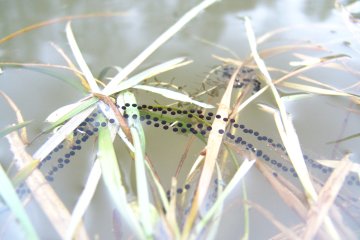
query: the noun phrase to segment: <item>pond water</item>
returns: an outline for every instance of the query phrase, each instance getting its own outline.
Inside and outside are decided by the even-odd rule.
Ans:
[[[208,8],[146,60],[135,72],[139,72],[155,65],[183,55],[193,60],[193,64],[156,76],[157,81],[175,84],[188,94],[195,94],[203,90],[203,82],[210,70],[223,63],[213,57],[215,55],[226,58],[235,58],[232,54],[218,46],[229,48],[241,61],[249,57],[250,52],[243,21],[240,17],[249,16],[257,38],[273,31],[280,30],[258,47],[269,67],[290,71],[296,68],[288,62],[300,61],[302,56],[321,57],[344,54],[351,58],[340,58],[334,62],[345,68],[346,72],[328,67],[317,67],[306,72],[304,76],[341,89],[345,88],[350,93],[359,95],[359,88],[347,88],[358,82],[359,74],[356,70],[359,60],[359,49],[356,27],[351,32],[339,10],[334,9],[334,1],[327,0],[315,1],[282,1],[278,0],[238,1],[223,0]],[[0,38],[29,25],[55,18],[93,13],[113,13],[117,14],[73,19],[72,28],[81,51],[94,76],[98,76],[104,68],[111,66],[124,67],[164,31],[199,1],[107,1],[52,1],[44,2],[0,1],[1,25]],[[54,64],[66,65],[65,61],[55,49],[53,43],[62,48],[67,55],[72,57],[65,31],[65,20],[27,32],[1,44],[0,89],[14,100],[26,120],[33,120],[28,129],[30,137],[35,137],[44,127],[44,119],[57,108],[77,101],[85,95],[59,78],[76,80],[76,76],[62,69],[52,70],[58,78],[50,75],[41,68],[35,71],[30,69],[9,67],[5,62]],[[352,152],[351,160],[359,164],[358,138],[336,144],[328,143],[359,132],[359,107],[347,97],[314,95],[293,101],[286,101],[286,110],[291,116],[305,154],[314,159],[340,159],[346,152]],[[146,151],[159,175],[165,189],[169,189],[182,155],[191,135],[183,135],[147,126],[145,132],[147,139]],[[72,210],[84,186],[94,158],[95,138],[85,143],[81,152],[63,171],[58,171],[52,184],[67,207]],[[289,228],[299,223],[300,219],[280,198],[260,172],[254,168],[246,177],[248,199],[266,208],[280,221]],[[100,185],[84,220],[90,239],[115,239],[120,236],[113,228],[113,207],[104,186]],[[277,143],[281,141],[272,116],[258,108],[259,103],[276,106],[269,90],[240,112],[239,121]],[[244,233],[242,191],[240,185],[238,190],[232,194],[221,220],[220,230],[216,238],[239,239]],[[252,209],[250,215],[249,239],[268,239],[279,232],[260,212]],[[42,215],[37,216],[39,210],[32,201],[28,207],[41,237],[45,239],[56,239],[56,233]],[[190,149],[178,177],[179,185],[185,186],[185,178],[204,144],[196,139]],[[257,140],[256,136],[244,134],[250,142],[274,159],[285,159],[284,152],[269,144]],[[138,103],[150,105],[172,103],[164,98],[138,90],[134,90]],[[5,101],[0,101],[1,112],[0,125],[1,129],[16,121],[15,115]],[[8,167],[13,159],[6,139],[0,139],[0,159],[3,166]],[[359,179],[354,175],[346,181],[344,192],[353,192],[353,198],[360,199]],[[227,80],[221,72],[213,74],[205,85],[208,89],[216,84],[223,85]],[[198,100],[217,105],[224,88],[218,88],[218,95],[203,95]],[[5,239],[22,236],[9,228],[0,228],[0,234]],[[33,153],[46,139],[46,135],[32,144],[28,150]],[[350,218],[345,220],[350,222],[353,231],[359,233],[360,223]],[[131,171],[131,164],[128,159],[119,157],[119,162]],[[318,170],[313,170],[314,176],[323,181],[329,174],[323,174]],[[116,152],[120,156],[128,150],[121,144],[117,144]],[[269,50],[289,46],[286,51],[271,55]],[[297,91],[279,87],[283,96]],[[282,72],[270,71],[273,79],[283,76]],[[355,215],[360,214],[359,203],[355,201]],[[283,174],[286,178],[297,184],[291,174]],[[129,235],[126,229],[120,229],[121,237]],[[298,78],[292,77],[291,82],[302,83]],[[61,152],[53,157],[57,159],[65,152]],[[55,164],[49,161],[48,170]],[[6,223],[7,218],[2,217],[2,223]],[[129,185],[135,185],[129,177]],[[15,225],[8,223],[12,228],[17,229]]]

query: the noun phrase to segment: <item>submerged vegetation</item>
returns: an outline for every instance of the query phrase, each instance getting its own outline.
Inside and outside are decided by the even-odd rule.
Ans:
[[[31,155],[26,148],[29,143],[26,127],[32,124],[23,120],[21,112],[5,93],[1,93],[17,115],[18,123],[1,130],[0,137],[6,136],[15,160],[6,172],[0,165],[0,193],[2,202],[9,209],[8,214],[15,216],[22,228],[25,238],[40,239],[40,227],[33,223],[25,210],[27,200],[34,199],[43,215],[54,229],[55,238],[68,239],[92,239],[83,220],[101,183],[105,186],[113,211],[112,227],[115,238],[155,239],[207,239],[222,235],[221,218],[234,206],[228,206],[227,201],[236,193],[242,192],[241,199],[236,203],[242,207],[241,226],[243,239],[251,238],[250,208],[259,212],[280,232],[272,239],[341,239],[356,239],[359,235],[360,194],[359,165],[351,159],[351,153],[344,154],[340,160],[327,161],[314,159],[304,153],[285,104],[290,102],[322,95],[344,98],[355,104],[359,104],[359,96],[352,91],[357,85],[342,89],[305,75],[307,71],[325,68],[337,71],[351,72],[358,76],[358,72],[348,66],[349,55],[329,51],[325,46],[309,43],[300,43],[263,49],[259,47],[275,36],[291,29],[274,30],[256,39],[249,17],[242,18],[251,54],[248,58],[242,60],[230,51],[234,58],[214,57],[223,63],[210,71],[198,92],[191,94],[177,90],[182,89],[171,83],[150,80],[160,74],[193,63],[190,59],[183,57],[176,58],[154,66],[135,74],[132,73],[153,53],[202,11],[213,4],[216,0],[205,0],[189,11],[124,68],[106,68],[96,79],[87,64],[78,45],[70,21],[66,25],[66,36],[76,63],[59,46],[52,45],[68,65],[53,65],[34,63],[14,63],[0,62],[1,71],[6,71],[9,67],[26,68],[48,74],[54,69],[70,71],[77,77],[78,82],[69,83],[85,95],[83,99],[55,110],[47,119],[47,126],[39,137],[48,136],[47,140]],[[176,175],[172,178],[170,190],[165,188],[160,176],[147,153],[149,138],[143,128],[143,124],[190,137],[189,146],[185,147]],[[280,221],[267,209],[259,204],[247,199],[247,175],[255,165],[279,196],[300,217],[298,224],[290,226]],[[72,162],[92,137],[96,143],[94,156],[80,160],[89,162],[91,169],[85,169],[87,178],[86,184],[72,209],[68,209],[62,201],[62,193],[53,190],[52,182],[57,180],[57,173],[72,167]],[[241,121],[242,110],[254,105],[273,118],[281,142]],[[183,184],[178,176],[183,160],[188,157],[189,147],[195,138],[204,143],[203,149],[199,151]],[[295,67],[291,71],[267,66],[263,60],[283,53],[291,53],[300,60],[291,64]],[[0,39],[1,44],[32,30],[58,22],[93,16],[94,15],[61,18],[33,25]],[[167,99],[170,104],[149,104],[138,102],[137,97],[141,90],[152,93],[155,100],[159,95]],[[266,94],[270,96],[269,102],[257,103],[255,100]],[[336,3],[345,18],[351,16],[341,4]],[[135,171],[122,162],[123,157],[130,159]],[[120,146],[125,147],[121,157],[116,150]],[[313,170],[323,172],[326,178],[320,178]],[[357,138],[357,134],[341,139],[345,141]],[[216,94],[221,94],[219,102],[213,102]],[[312,56],[310,51],[316,51],[321,57]],[[113,70],[118,71],[114,76],[108,77]],[[200,100],[210,96],[211,101]],[[202,39],[205,44],[216,45]],[[300,52],[305,49],[307,55]],[[15,169],[15,175],[10,174]]]

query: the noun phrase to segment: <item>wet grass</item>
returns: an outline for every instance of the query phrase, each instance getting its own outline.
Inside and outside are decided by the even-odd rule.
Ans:
[[[15,194],[18,183],[24,181],[28,187],[31,195],[40,206],[61,239],[90,239],[82,220],[88,209],[98,187],[99,181],[103,181],[121,219],[129,228],[130,238],[151,239],[161,238],[180,239],[214,238],[219,234],[221,217],[225,212],[226,199],[241,186],[243,194],[244,224],[243,239],[251,238],[249,214],[250,208],[258,211],[280,231],[278,238],[283,237],[290,239],[311,239],[316,236],[325,239],[338,239],[346,233],[349,240],[357,235],[345,226],[340,227],[342,222],[341,218],[330,215],[330,208],[333,206],[347,175],[351,171],[356,172],[357,166],[351,162],[348,155],[336,162],[333,172],[320,189],[314,185],[313,176],[309,173],[295,129],[285,107],[286,101],[293,101],[307,94],[339,96],[359,101],[358,96],[301,75],[305,72],[347,57],[341,53],[310,60],[302,55],[303,61],[296,63],[298,68],[288,72],[281,69],[273,69],[265,65],[264,58],[288,51],[290,46],[279,47],[259,51],[258,46],[276,33],[270,33],[256,40],[249,18],[243,18],[251,52],[251,56],[244,61],[220,58],[226,63],[235,65],[235,69],[218,104],[213,105],[202,102],[186,94],[163,87],[146,85],[144,81],[161,73],[192,63],[188,58],[176,58],[155,66],[135,75],[131,75],[136,68],[156,50],[203,10],[216,1],[204,1],[188,12],[123,69],[118,71],[107,85],[102,84],[92,73],[83,57],[70,24],[66,24],[66,33],[76,64],[59,48],[55,46],[69,66],[45,66],[51,68],[62,68],[72,71],[79,81],[78,87],[88,95],[76,103],[64,107],[55,111],[48,119],[51,123],[44,133],[59,127],[43,145],[31,157],[25,150],[26,133],[21,140],[15,130],[26,127],[19,110],[13,108],[18,114],[18,123],[1,131],[0,136],[7,135],[14,158],[19,160],[16,165],[17,175],[11,186],[9,176],[0,170],[1,185],[8,186],[0,191],[3,200],[22,225],[27,237],[31,239],[38,239],[34,229],[38,226],[33,226]],[[191,182],[193,189],[184,195],[187,199],[178,196],[177,178],[173,177],[171,189],[168,195],[159,180],[159,176],[146,153],[147,143],[140,117],[148,113],[151,119],[157,118],[171,124],[211,124],[211,129],[206,136],[195,134],[200,140],[205,141],[205,147],[196,158],[185,182]],[[97,152],[84,188],[74,208],[69,212],[45,178],[42,172],[35,167],[44,159],[97,109],[102,113],[97,121],[109,123],[112,119],[117,122],[117,126],[108,125],[99,129],[97,139]],[[237,119],[244,109],[266,92],[270,92],[276,105],[258,104],[260,108],[272,116],[291,164],[294,168],[301,184],[300,188],[280,176],[274,178],[274,171],[264,164],[255,151],[246,151],[237,144],[227,143],[224,139],[233,135],[219,134],[219,130],[228,130],[231,122],[223,119]],[[297,212],[304,222],[294,227],[282,223],[267,209],[247,199],[246,183],[242,182],[251,168],[256,165],[285,203]],[[222,116],[209,123],[199,118],[187,118],[156,113],[135,107],[123,109],[117,107],[129,104],[140,105],[130,89],[143,90],[170,99],[177,104],[204,111],[217,107],[215,115]],[[135,166],[136,200],[130,203],[123,174],[129,171],[122,168],[114,149],[114,138],[119,138],[127,147],[127,154],[133,159]],[[241,96],[250,89],[243,89],[233,102],[233,88],[235,80],[244,65],[255,67],[264,87],[247,98]],[[0,40],[0,44],[33,29],[57,22],[74,18],[68,17],[31,26]],[[38,64],[1,63],[2,66],[46,67]],[[286,95],[277,88],[280,86],[299,91],[301,93]],[[315,48],[311,44],[292,45],[290,49]],[[286,82],[289,78],[297,75],[304,83],[292,83]],[[282,77],[274,80],[270,76],[271,71],[283,73]],[[209,93],[218,86],[194,94],[198,97]],[[236,155],[243,155],[244,161],[238,163]],[[229,162],[233,162],[232,173],[228,173]],[[171,107],[176,111],[185,107]],[[183,149],[186,157],[188,149]],[[138,118],[125,117],[125,114]],[[213,187],[215,178],[217,186]]]

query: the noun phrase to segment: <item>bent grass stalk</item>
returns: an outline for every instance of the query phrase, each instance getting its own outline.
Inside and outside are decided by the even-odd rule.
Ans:
[[[198,214],[198,210],[203,202],[209,187],[210,182],[213,175],[216,160],[218,156],[223,135],[219,136],[216,131],[219,129],[225,129],[226,123],[219,119],[215,119],[212,125],[212,130],[209,135],[209,137],[206,148],[206,153],[205,160],[203,168],[201,172],[200,179],[198,185],[198,190],[195,195],[190,212],[187,218],[186,217],[185,225],[183,230],[182,239],[186,239],[189,235]],[[229,113],[230,106],[231,94],[236,76],[240,68],[238,68],[233,75],[222,98],[217,111],[217,114],[227,117]]]
[[[255,35],[251,26],[250,20],[246,17],[244,19],[245,23],[245,27],[251,51],[255,61],[265,78],[266,82],[270,88],[272,92],[276,102],[279,108],[279,112],[274,114],[275,121],[284,144],[289,155],[289,157],[298,175],[304,189],[311,205],[318,201],[318,196],[312,183],[304,160],[299,141],[294,128],[287,115],[284,103],[282,102],[279,94],[277,91],[263,60],[259,57],[257,50]],[[330,235],[335,239],[341,239],[337,231],[336,231],[333,223],[329,217],[325,215],[324,220],[327,230]],[[306,237],[311,236],[309,233]]]

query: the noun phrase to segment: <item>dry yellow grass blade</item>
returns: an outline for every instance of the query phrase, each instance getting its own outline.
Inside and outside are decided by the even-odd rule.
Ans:
[[[282,101],[278,92],[277,91],[264,62],[260,57],[257,50],[255,35],[252,28],[250,20],[245,16],[245,26],[247,34],[248,39],[253,57],[259,69],[264,76],[267,84],[270,88],[272,92],[279,109],[279,114],[274,114],[278,129],[283,142],[289,155],[289,157],[292,163],[307,194],[310,199],[315,200],[317,199],[317,195],[315,190],[311,182],[305,163],[298,138],[290,120],[288,118],[284,103]],[[272,110],[268,109],[270,111],[275,111],[275,109]]]
[[[279,54],[284,53],[291,51],[305,49],[305,50],[320,51],[324,51],[325,49],[318,45],[312,44],[291,44],[289,45],[284,45],[276,47],[269,48],[262,50],[259,54],[262,58],[266,58],[274,56]]]
[[[65,234],[71,217],[69,212],[56,193],[51,187],[43,175],[38,169],[34,169],[33,173],[26,179],[26,184],[31,191],[32,195],[36,201],[55,229],[61,239],[65,239]],[[23,143],[16,132],[11,132],[7,137],[11,147],[11,151],[12,151],[16,160],[17,167],[20,169],[30,163],[34,161],[32,157],[26,152],[25,147]],[[78,235],[79,239],[89,239],[89,238],[83,225],[80,223]]]
[[[192,235],[194,236],[190,239],[195,239],[202,232],[205,227],[209,227],[208,225],[213,221],[218,222],[220,218],[223,211],[223,207],[225,199],[239,186],[239,182],[242,181],[253,166],[255,161],[252,155],[251,160],[245,159],[239,167],[236,172],[232,177],[229,183],[225,187],[220,184],[218,191],[218,196],[216,200],[212,205],[210,209],[203,215],[201,219],[196,225],[195,230]],[[217,178],[219,182],[222,182],[223,180],[219,164],[216,164],[217,174]],[[213,224],[209,226],[214,227]],[[217,230],[216,227],[215,231]]]
[[[42,27],[57,23],[64,22],[77,19],[82,19],[98,17],[104,17],[123,16],[127,14],[123,12],[105,12],[103,13],[94,13],[78,15],[70,16],[65,16],[48,20],[36,23],[23,28],[4,37],[0,39],[0,44],[4,44],[3,43],[12,39],[20,35],[30,31],[38,29]]]
[[[212,129],[209,135],[208,142],[206,148],[206,153],[204,165],[202,170],[197,189],[192,205],[190,212],[185,222],[182,239],[187,239],[190,232],[193,224],[198,214],[198,210],[203,202],[209,187],[214,170],[216,161],[218,156],[222,141],[223,135],[219,134],[218,130],[226,128],[226,122],[221,119],[216,118],[212,125]],[[225,91],[218,108],[217,114],[224,117],[228,116],[230,108],[231,95],[235,79],[241,67],[238,67],[232,76]]]
[[[307,206],[306,199],[301,197],[301,193],[297,192],[295,187],[289,182],[284,178],[280,176],[274,177],[271,170],[269,166],[265,165],[262,161],[257,161],[256,166],[265,178],[267,179],[274,189],[288,206],[294,210],[301,218],[305,220],[307,212]]]
[[[339,163],[330,176],[326,182],[324,186],[320,191],[318,200],[312,204],[307,218],[306,229],[303,239],[308,240],[313,239],[316,235],[320,227],[324,222],[326,218],[330,208],[333,204],[345,180],[346,176],[349,172],[351,170],[352,164],[351,160],[349,159],[349,155],[346,155]],[[335,235],[331,237],[336,237]]]
[[[82,85],[86,90],[86,91],[90,91],[90,87],[88,83],[81,72],[79,71],[71,60],[65,53],[61,48],[54,43],[51,43],[51,44],[55,49],[63,58],[66,62],[69,67],[73,72],[79,79]]]
[[[220,50],[222,50],[229,53],[231,55],[235,58],[238,59],[241,57],[239,56],[238,55],[238,54],[229,48],[220,44],[219,44],[215,42],[210,41],[206,39],[198,37],[199,36],[195,36],[194,38],[199,41],[206,44],[214,47]]]
[[[231,65],[241,66],[243,63],[244,62],[236,59],[229,58],[225,58],[217,55],[212,55],[212,57],[227,64],[233,64]]]
[[[303,192],[302,192],[290,182],[280,175],[276,177],[273,176],[273,170],[268,166],[261,161],[257,161],[256,166],[262,174],[269,182],[285,203],[291,208],[305,221],[306,221],[308,210],[308,204],[305,196]],[[292,228],[294,232],[299,236],[303,236],[306,230],[306,226],[304,224],[300,224],[299,229],[296,230]],[[327,239],[329,235],[323,231],[319,231],[318,236],[322,239]],[[279,234],[271,239],[290,239],[284,234]]]
[[[330,30],[335,31],[343,27],[340,25],[328,24],[324,24],[324,22],[318,23],[313,23],[312,21],[311,25],[307,24],[302,24],[292,25],[285,27],[275,29],[271,31],[269,31],[262,35],[257,38],[257,45],[263,44],[264,43],[275,37],[281,37],[276,35],[278,35],[283,34],[281,33],[287,34],[287,32],[295,32],[293,31],[302,32],[308,30],[311,26],[311,29],[315,29],[321,30],[323,29],[328,31]],[[304,40],[299,39],[299,41],[306,42],[308,42],[308,39],[302,39]]]
[[[17,122],[20,124],[25,122],[23,117],[22,116],[21,112],[15,103],[7,94],[2,91],[0,91],[0,95],[2,95],[8,103],[9,105],[15,113],[16,114]],[[23,142],[23,143],[28,144],[29,142],[27,136],[26,128],[24,126],[21,130],[21,138]]]
[[[66,34],[68,42],[71,48],[73,54],[78,64],[84,75],[86,80],[90,87],[92,91],[93,92],[97,92],[100,90],[93,75],[92,74],[84,58],[83,57],[81,52],[78,46],[74,35],[71,26],[71,22],[68,22],[66,26]]]
[[[78,70],[70,68],[70,67],[62,65],[51,64],[43,63],[29,63],[11,62],[0,62],[0,66],[17,67],[32,67],[51,68],[62,69],[74,72],[77,74],[82,74],[82,72]]]
[[[301,223],[291,227],[291,231],[295,233],[300,236],[303,235],[304,231],[304,224]],[[280,234],[276,234],[276,235],[271,237],[270,239],[273,240],[289,240],[288,236],[282,233],[278,233]]]
[[[260,57],[257,50],[256,39],[249,18],[245,17],[245,27],[252,55],[259,69],[263,75],[265,79],[267,84],[270,88],[272,92],[279,109],[277,113],[274,112],[274,116],[277,127],[282,140],[289,156],[291,162],[297,174],[302,185],[309,202],[313,202],[317,201],[317,194],[315,188],[312,183],[310,177],[309,173],[304,160],[302,151],[300,145],[300,143],[293,125],[290,119],[288,118],[285,106],[281,99],[279,94],[272,80],[264,62]],[[326,228],[327,232],[337,240],[339,236],[330,218],[326,217],[324,221]]]
[[[258,211],[274,225],[278,230],[282,232],[283,235],[287,237],[287,239],[298,240],[302,239],[295,233],[290,229],[283,224],[275,218],[273,214],[265,208],[253,202],[247,201],[245,201],[245,204],[249,205],[250,207],[255,209]]]
[[[187,142],[187,143],[182,154],[177,167],[175,174],[175,178],[178,178],[180,172],[182,168],[183,164],[188,156],[189,154],[190,149],[193,143],[194,143],[195,137],[196,136],[192,135]]]
[[[168,208],[166,212],[166,222],[168,227],[172,233],[172,236],[176,236],[176,240],[180,238],[180,232],[179,227],[176,216],[176,203],[177,201],[176,196],[176,192],[177,180],[174,176],[172,179],[170,193],[170,203]]]
[[[282,124],[281,119],[279,112],[275,112],[274,115],[275,122],[282,140],[290,158],[290,160],[298,176],[304,190],[307,199],[310,204],[317,201],[318,197],[313,184],[310,177],[309,172],[306,165],[299,145],[293,145],[299,142],[294,141],[294,137],[297,138],[294,127],[293,127],[291,122],[288,122],[288,128],[292,132],[290,136],[286,134],[285,130]],[[327,231],[329,235],[333,237],[333,239],[339,239],[339,235],[336,230],[332,221],[329,217],[326,216],[324,222]]]
[[[340,163],[340,161],[336,160],[315,160],[319,163],[325,166],[332,168],[337,168]],[[350,171],[355,173],[357,174],[359,179],[360,179],[360,164],[358,163],[353,162],[352,165],[352,167]]]
[[[315,64],[327,61],[331,59],[336,59],[345,57],[349,58],[351,57],[345,54],[338,54],[322,57],[321,58],[317,57],[310,56],[303,54],[297,53],[293,53],[293,55],[299,59],[301,60],[297,61],[290,61],[289,64],[290,66],[297,67],[301,67]]]
[[[307,65],[303,67],[298,68],[281,77],[273,82],[275,85],[278,84],[299,74],[317,67],[323,66],[327,64],[331,64],[333,59],[325,59],[324,61],[318,62],[311,65]]]
[[[298,90],[305,92],[316,94],[324,95],[337,96],[341,96],[350,97],[354,95],[350,94],[343,92],[339,90],[338,91],[321,88],[311,86],[302,84],[288,82],[285,82],[281,83],[281,87],[282,86]]]
[[[190,170],[186,178],[186,179],[190,179],[200,167],[200,166],[203,162],[205,158],[205,155],[200,154],[195,161]]]
[[[336,92],[340,92],[346,94],[345,89],[342,90],[325,83],[323,83],[312,78],[305,76],[301,75],[297,76],[297,77],[305,82],[313,84],[321,87],[326,89],[327,90],[332,90]],[[277,69],[275,70],[281,72],[285,74],[289,74],[289,72],[283,70]],[[280,86],[286,86],[282,84],[286,84],[289,82],[282,82],[281,81]],[[300,88],[299,90],[301,90]]]

